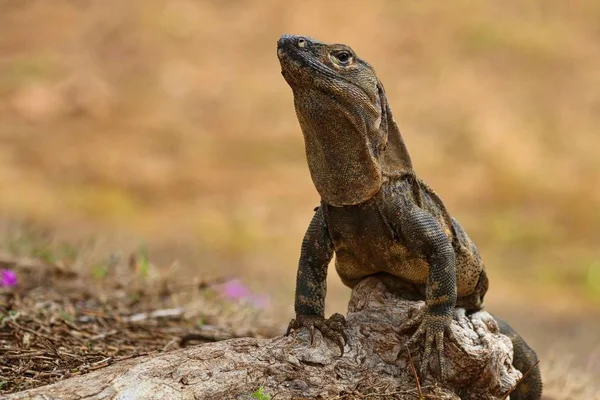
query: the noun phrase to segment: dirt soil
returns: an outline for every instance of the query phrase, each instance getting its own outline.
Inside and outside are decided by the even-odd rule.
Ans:
[[[167,351],[183,346],[241,336],[274,336],[275,332],[255,321],[260,313],[252,306],[230,296],[223,288],[227,286],[226,279],[178,284],[172,280],[151,281],[140,276],[140,264],[134,255],[124,264],[114,263],[103,278],[82,277],[66,260],[53,264],[32,257],[15,257],[4,254],[0,259],[0,266],[18,272],[20,284],[14,288],[0,288],[0,394],[7,394],[47,384],[89,372],[130,358]]]

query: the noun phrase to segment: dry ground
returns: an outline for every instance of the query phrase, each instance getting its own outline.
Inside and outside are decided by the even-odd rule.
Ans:
[[[85,249],[89,238],[100,260],[113,253],[129,254],[143,243],[164,277],[211,282],[224,275],[237,276],[256,291],[271,296],[273,327],[282,327],[292,314],[292,295],[299,244],[317,197],[305,165],[301,135],[294,115],[291,92],[280,75],[274,44],[281,33],[298,33],[349,44],[378,70],[420,175],[435,188],[480,247],[492,281],[487,308],[509,320],[539,352],[555,398],[569,398],[577,385],[592,390],[594,376],[600,376],[600,306],[600,167],[598,126],[600,119],[600,5],[595,0],[475,2],[461,0],[448,4],[435,1],[190,1],[24,1],[0,0],[0,181],[5,189],[0,199],[0,212],[8,222],[26,218],[53,230],[53,246],[63,241]],[[343,311],[349,293],[331,273],[328,311]],[[99,279],[96,263],[80,263],[84,286]],[[6,221],[3,247],[10,251],[16,230]],[[21,275],[24,293],[36,288]],[[149,302],[147,308],[165,308],[167,304]],[[178,270],[167,269],[177,259]]]
[[[20,391],[86,373],[129,358],[171,350],[192,343],[205,342],[238,337],[271,337],[280,333],[278,327],[265,313],[264,309],[231,291],[232,280],[226,277],[210,280],[186,279],[174,273],[178,268],[176,263],[157,265],[150,260],[144,248],[135,249],[125,258],[112,254],[98,256],[90,244],[77,248],[63,242],[55,245],[39,231],[33,233],[22,230],[4,242],[10,244],[0,254],[0,268],[9,268],[17,273],[19,281],[17,286],[0,288],[0,394]]]

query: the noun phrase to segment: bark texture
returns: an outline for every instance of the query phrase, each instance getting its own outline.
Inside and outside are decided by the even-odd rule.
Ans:
[[[397,327],[425,303],[403,300],[388,292],[383,284],[375,278],[367,278],[355,287],[349,306],[346,331],[349,340],[342,358],[336,344],[323,339],[319,332],[315,332],[313,345],[306,329],[290,336],[267,339],[234,339],[182,349],[158,355],[129,360],[88,374],[24,392],[11,395],[7,399],[249,399],[258,388],[275,399],[334,398],[354,399],[369,394],[378,394],[384,398],[418,399],[417,386],[404,343],[409,339],[410,334],[397,332]],[[510,339],[499,333],[495,320],[485,310],[466,316],[458,310],[451,327],[460,342],[458,345],[447,340],[445,348],[447,376],[440,382],[429,374],[421,379],[422,392],[439,399],[474,399],[483,400],[502,399],[522,374],[512,367],[512,345]],[[411,349],[413,361],[418,370],[422,349]],[[435,374],[440,370],[435,362],[429,369]]]

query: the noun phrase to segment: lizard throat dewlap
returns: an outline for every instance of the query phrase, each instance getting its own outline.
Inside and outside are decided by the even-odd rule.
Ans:
[[[336,109],[339,105],[331,103],[331,107],[326,106],[312,109],[299,109],[298,116],[304,137],[306,154],[310,172],[314,185],[324,201],[335,206],[355,205],[368,200],[379,191],[383,178],[379,151],[373,149],[380,147],[379,143],[385,140],[377,130],[372,130],[368,136],[363,133],[367,124],[362,118],[341,113]],[[314,124],[314,121],[323,121],[326,114],[333,123],[324,124]],[[359,126],[363,129],[348,129],[348,126]],[[367,120],[374,120],[376,116]],[[326,103],[328,99],[321,102]]]

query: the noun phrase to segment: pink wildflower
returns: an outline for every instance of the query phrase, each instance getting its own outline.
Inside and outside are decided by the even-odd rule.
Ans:
[[[239,280],[235,279],[229,281],[224,284],[222,290],[222,294],[226,297],[230,299],[234,299],[239,300],[248,298],[250,294],[250,290]]]
[[[270,299],[268,295],[264,294],[256,294],[254,293],[238,279],[233,279],[223,284],[220,289],[222,296],[230,300],[246,302],[256,308],[261,309],[266,309],[269,305]]]
[[[17,279],[16,274],[14,271],[7,269],[3,269],[1,270],[0,271],[0,287],[12,287],[17,285]]]

